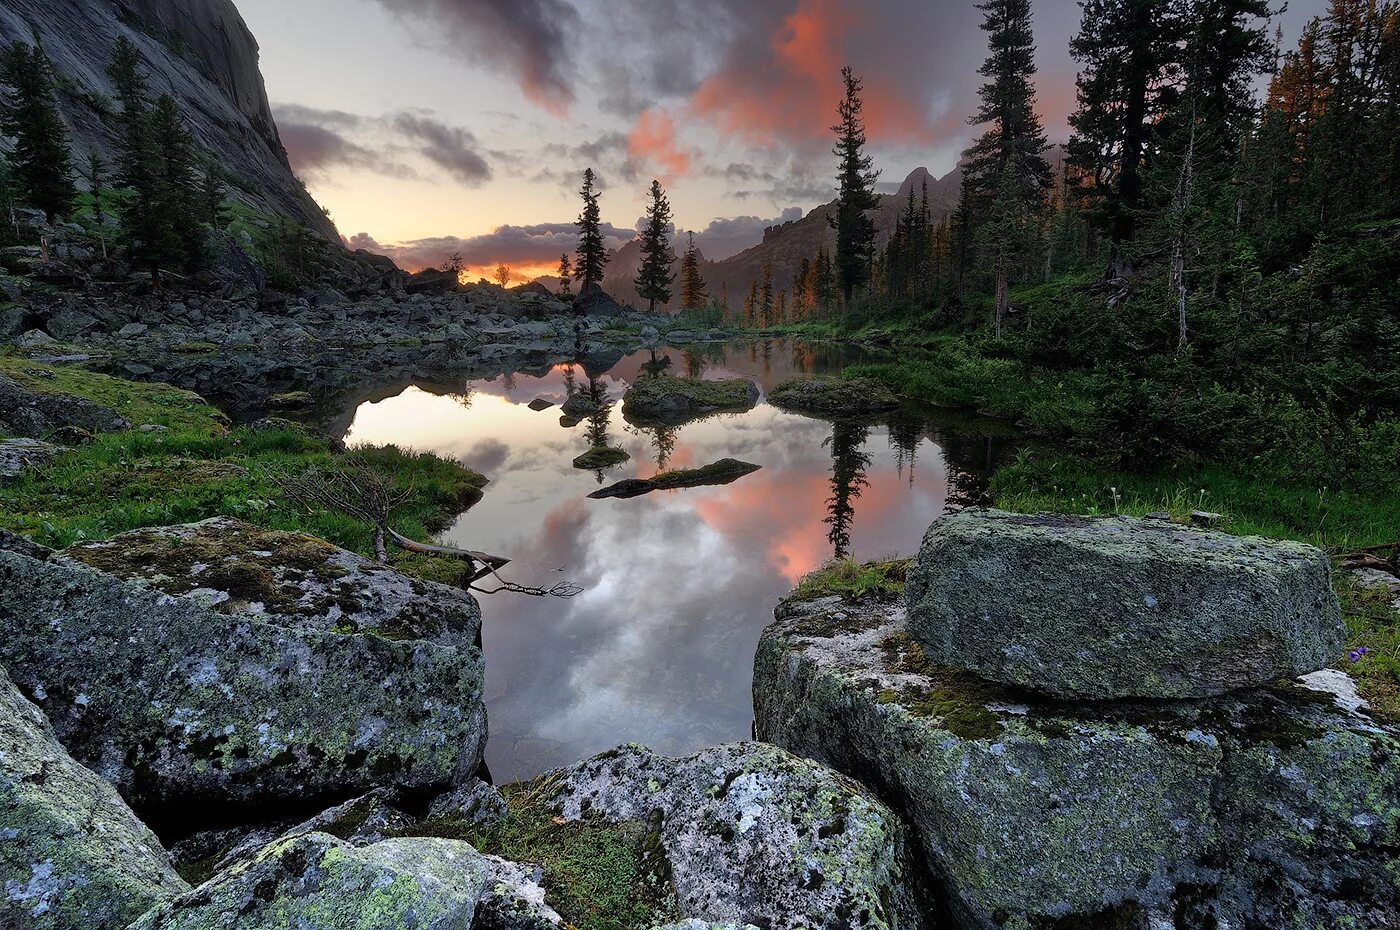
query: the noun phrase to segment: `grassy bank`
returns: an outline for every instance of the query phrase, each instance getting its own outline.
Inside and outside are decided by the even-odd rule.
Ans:
[[[98,437],[0,487],[0,527],[27,535],[46,545],[60,548],[81,540],[103,539],[128,530],[196,521],[216,516],[235,516],[265,528],[306,532],[365,555],[372,555],[371,527],[338,513],[309,508],[286,498],[275,479],[332,464],[340,457],[329,442],[285,421],[268,428],[230,428],[224,416],[191,393],[161,385],[137,384],[69,367],[46,366],[13,359],[0,359],[0,370],[33,389],[82,397],[115,409],[134,424],[152,424],[166,429],[154,431],[133,430]],[[479,499],[485,480],[479,475],[440,457],[386,447],[355,450],[354,455],[412,494],[393,515],[394,528],[414,538],[425,539]],[[422,575],[450,580],[461,568],[454,562],[394,554],[401,567]]]

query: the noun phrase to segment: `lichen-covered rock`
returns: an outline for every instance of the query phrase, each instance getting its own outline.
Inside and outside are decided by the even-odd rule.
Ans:
[[[426,615],[417,599],[398,613],[384,611],[392,598],[361,591],[358,605],[312,599],[305,613],[221,612],[190,596],[173,596],[154,587],[161,580],[126,581],[77,563],[71,549],[66,560],[44,562],[0,551],[0,616],[6,617],[0,657],[19,687],[47,713],[60,739],[75,757],[112,782],[148,822],[191,832],[206,812],[224,819],[239,812],[265,817],[267,806],[304,811],[384,786],[440,791],[468,778],[480,764],[486,730],[482,700],[483,662],[476,642],[477,610],[462,594],[442,589],[460,603],[456,614]],[[258,590],[285,591],[286,576],[271,569],[255,573]],[[320,550],[316,562],[357,570],[342,558]],[[391,593],[410,583],[377,576],[373,581]],[[240,557],[262,569],[257,551]]]
[[[661,819],[660,835],[682,915],[706,920],[748,922],[771,928],[902,928],[922,926],[914,879],[909,870],[903,828],[894,813],[852,781],[772,746],[750,743],[719,746],[685,759],[663,758],[642,747],[626,746],[554,774],[544,780],[562,816],[570,820],[599,817],[613,822]]]
[[[759,930],[752,925],[729,922],[718,923],[694,919],[691,919],[655,928],[655,930]]]
[[[1127,697],[1204,697],[1317,671],[1342,651],[1343,629],[1327,556],[1315,547],[1192,529],[1161,521],[970,510],[941,518],[930,527],[908,579],[909,629],[933,661],[1054,696],[1107,699]]]
[[[173,871],[157,838],[141,823],[109,784],[74,761],[58,742],[43,714],[20,694],[0,668],[0,926],[14,930],[120,930],[151,907],[188,889]]]
[[[498,826],[505,821],[509,813],[508,803],[497,788],[478,779],[473,779],[434,799],[430,805],[429,818],[450,817],[471,829],[483,830]]]
[[[758,403],[760,392],[756,383],[745,379],[711,380],[660,376],[639,378],[632,383],[623,398],[625,417],[631,421],[644,422],[679,423],[715,412],[743,412],[751,409]]]
[[[130,930],[268,930],[272,928],[360,928],[364,930],[468,930],[490,875],[490,863],[468,844],[452,840],[424,838],[388,840],[368,847],[357,847],[324,833],[311,833],[271,843],[254,858],[230,868],[193,891],[150,911],[130,926]]]
[[[473,598],[458,590],[414,578],[305,534],[264,530],[232,518],[215,518],[198,523],[133,531],[102,541],[79,543],[57,554],[58,561],[81,564],[176,595],[196,600],[224,614],[256,614],[271,621],[301,628],[348,633],[363,632],[395,640],[427,640],[470,647],[479,637],[480,611]]]
[[[871,378],[797,377],[783,382],[769,392],[768,399],[770,403],[783,409],[831,417],[867,415],[898,409],[901,405],[899,399],[882,383]]]
[[[912,825],[931,870],[952,895],[957,917],[969,927],[1042,927],[1063,919],[1143,910],[1176,915],[1178,930],[1206,927],[1391,927],[1400,912],[1400,733],[1334,705],[1332,697],[1286,686],[1235,692],[1208,700],[1071,702],[1048,699],[934,665],[908,633],[903,607],[893,601],[854,603],[834,598],[785,603],[761,641],[755,665],[754,695],[758,737],[830,765],[870,786]]]
[[[493,856],[487,856],[491,870],[486,889],[478,906],[474,926],[475,930],[561,930],[566,926],[560,915],[545,902],[546,891],[543,885],[543,870],[538,866],[515,863]]]
[[[50,460],[64,451],[62,447],[35,439],[20,438],[16,439],[0,439],[0,479],[15,478],[26,469],[41,467]]]

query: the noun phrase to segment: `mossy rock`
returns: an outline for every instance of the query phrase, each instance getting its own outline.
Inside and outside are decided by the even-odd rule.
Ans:
[[[593,447],[573,460],[573,468],[581,470],[602,470],[618,466],[630,460],[630,454],[621,448],[613,447]]]
[[[314,397],[307,391],[293,391],[270,396],[267,401],[268,409],[280,411],[293,411],[309,409],[314,403]]]
[[[761,469],[761,466],[728,458],[697,469],[684,469],[664,472],[647,479],[626,479],[589,495],[591,499],[633,498],[657,491],[726,485]]]
[[[799,377],[782,382],[768,394],[769,402],[782,409],[828,417],[853,416],[864,416],[898,409],[902,403],[884,383],[869,378]]]
[[[1400,883],[1400,734],[1300,687],[1252,689],[1206,700],[1072,701],[1052,699],[940,665],[911,634],[898,599],[833,597],[785,602],[761,640],[755,664],[754,693],[757,737],[862,778],[911,824],[931,870],[972,926],[1098,926],[1090,918],[1135,903],[1156,913],[1170,913],[1190,899],[1205,917],[1186,926],[1294,926],[1367,926],[1365,914],[1392,913]],[[1291,924],[1291,913],[1309,914],[1314,923]]]
[[[753,409],[761,395],[756,384],[746,379],[710,380],[662,376],[640,378],[633,382],[623,398],[625,416],[630,422],[655,422],[677,424],[716,412],[742,412]]]

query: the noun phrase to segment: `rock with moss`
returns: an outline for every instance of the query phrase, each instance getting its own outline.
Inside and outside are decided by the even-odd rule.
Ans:
[[[640,746],[623,747],[547,777],[548,795],[566,821],[599,818],[613,822],[660,821],[659,833],[682,917],[751,923],[771,928],[905,928],[922,926],[903,828],[896,815],[854,781],[772,746],[749,743],[719,746],[685,759],[664,758]]]
[[[130,926],[130,930],[203,930],[212,926],[227,930],[264,930],[275,927],[417,928],[421,930],[461,930],[472,927],[478,904],[487,887],[491,871],[488,860],[465,842],[433,838],[395,839],[360,848],[325,833],[311,833],[281,840],[266,847],[256,856],[221,873],[192,892],[151,910]]]
[[[78,431],[85,434],[119,432],[130,428],[131,424],[115,411],[85,399],[64,394],[31,390],[6,375],[0,374],[0,435],[38,439],[45,439],[66,431]]]
[[[696,469],[683,469],[665,472],[646,479],[625,479],[587,495],[593,499],[630,499],[663,490],[673,490],[699,487],[727,485],[761,469],[759,465],[727,458]]]
[[[623,397],[624,414],[630,422],[677,424],[709,414],[721,412],[743,412],[753,409],[760,397],[759,388],[754,382],[744,379],[710,380],[662,376],[635,379]]]
[[[314,397],[308,391],[291,391],[270,396],[267,401],[267,409],[282,411],[296,411],[305,410],[314,405]]]
[[[568,418],[578,421],[598,411],[601,405],[596,397],[587,392],[580,391],[569,396],[560,408],[563,415]]]
[[[769,402],[782,409],[828,417],[871,415],[898,409],[901,405],[897,396],[881,382],[868,378],[810,377],[798,377],[782,382],[767,395]]]
[[[22,471],[41,467],[65,450],[60,446],[39,440],[24,438],[0,439],[0,480],[18,477]]]
[[[1241,691],[1206,700],[1097,702],[1053,700],[935,664],[911,635],[898,599],[785,601],[760,643],[755,668],[756,736],[833,767],[869,785],[909,822],[938,885],[948,889],[958,925],[976,928],[1132,925],[1130,915],[1183,915],[1155,927],[1388,927],[1400,913],[1400,733],[1334,704],[1332,696],[1289,686]]]
[[[601,470],[611,468],[627,462],[630,458],[630,454],[618,447],[611,447],[599,446],[590,449],[573,460],[573,468],[583,470]]]
[[[691,919],[655,928],[653,930],[759,930],[755,926],[748,924],[742,924],[731,922],[709,922],[695,919]]]
[[[1161,521],[969,510],[939,519],[929,529],[907,582],[910,630],[933,661],[1050,695],[1071,698],[1204,697],[1317,671],[1342,652],[1344,632],[1327,556],[1315,547],[1188,528]]]
[[[158,839],[142,824],[109,784],[73,760],[59,743],[43,713],[20,694],[0,668],[0,926],[14,930],[119,930],[150,908],[189,889],[171,867]]]
[[[478,608],[464,593],[407,579],[303,536],[244,534],[237,547],[221,547],[204,526],[125,537],[129,549],[80,547],[46,562],[0,551],[0,614],[7,619],[0,657],[21,689],[45,711],[69,752],[112,782],[147,821],[198,830],[201,817],[263,816],[268,808],[308,812],[381,786],[419,791],[443,790],[468,778],[479,766],[486,734]],[[97,570],[83,561],[95,561],[117,574]]]

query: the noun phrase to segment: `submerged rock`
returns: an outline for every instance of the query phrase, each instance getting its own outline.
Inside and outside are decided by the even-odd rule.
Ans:
[[[150,908],[189,889],[173,871],[157,838],[137,818],[108,783],[73,760],[59,743],[41,711],[23,697],[0,668],[0,925],[10,930],[120,930]]]
[[[759,470],[762,466],[727,458],[700,468],[666,472],[647,479],[627,479],[590,494],[591,499],[606,499],[613,498],[630,499],[657,491],[708,486],[726,485]]]
[[[69,752],[105,777],[152,823],[188,833],[201,827],[201,818],[303,812],[386,785],[421,791],[445,789],[469,777],[480,764],[485,735],[478,607],[465,593],[409,579],[320,542],[291,534],[261,534],[231,523],[228,538],[215,533],[218,523],[128,535],[103,547],[83,545],[47,562],[0,551],[0,615],[7,617],[0,661],[48,715]],[[94,561],[131,581],[92,569],[79,561]]]
[[[128,429],[132,425],[113,410],[84,399],[67,395],[30,390],[11,378],[0,374],[0,434],[35,439],[44,439],[62,431],[77,431],[88,434],[118,432]]]
[[[907,819],[962,925],[978,928],[1061,926],[1121,926],[1111,920],[1156,914],[1155,927],[1390,927],[1400,914],[1400,733],[1335,705],[1330,696],[1285,686],[1236,692],[1209,700],[1072,702],[1043,698],[934,664],[909,634],[903,607],[893,601],[853,603],[834,598],[780,605],[777,622],[764,633],[755,661],[756,736],[836,768],[870,786]]]
[[[614,467],[624,463],[630,459],[630,454],[621,448],[600,446],[592,448],[574,459],[572,464],[575,469],[586,470],[601,470]]]
[[[1316,671],[1341,652],[1343,628],[1326,555],[1312,546],[1202,531],[1153,520],[1016,514],[970,509],[941,519],[931,526],[908,579],[909,629],[933,661],[1054,696],[1092,698],[1209,696]]]
[[[787,380],[773,389],[768,396],[769,402],[783,409],[828,416],[873,414],[897,409],[901,406],[899,399],[881,382],[868,378],[817,377],[813,378],[800,377]]]
[[[624,747],[546,777],[543,782],[563,819],[659,822],[659,834],[682,915],[711,921],[751,923],[777,930],[804,928],[907,928],[921,925],[902,826],[891,811],[856,784],[824,768],[771,746],[750,743],[720,746],[684,759],[665,759],[641,747]]]
[[[662,376],[636,379],[623,397],[625,415],[630,420],[677,423],[716,412],[742,412],[750,410],[758,403],[760,392],[757,384],[746,379],[710,380]]]
[[[130,926],[130,930],[200,930],[207,927],[235,930],[352,927],[374,930],[409,927],[421,930],[461,930],[469,928],[492,871],[489,861],[468,844],[452,840],[424,838],[390,840],[360,848],[321,832],[283,839],[264,848],[255,858],[234,866],[189,893],[152,910]]]

